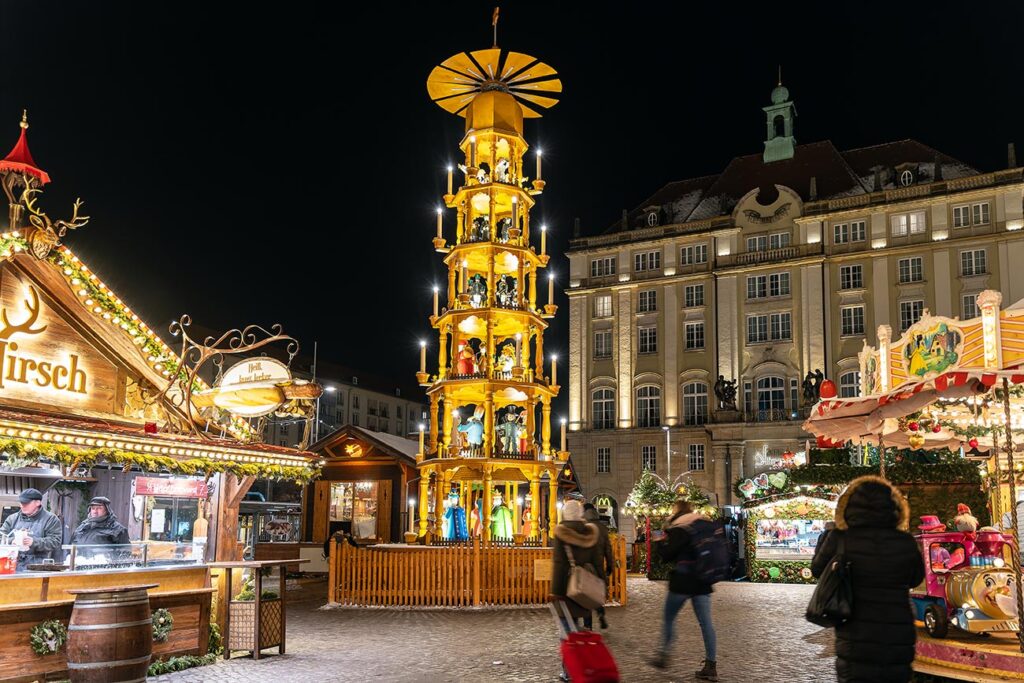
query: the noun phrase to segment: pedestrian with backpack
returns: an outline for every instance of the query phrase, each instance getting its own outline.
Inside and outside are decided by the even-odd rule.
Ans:
[[[705,516],[696,512],[688,501],[676,500],[667,529],[665,539],[658,543],[658,551],[663,560],[675,565],[669,579],[669,589],[665,601],[661,642],[658,652],[648,663],[657,668],[666,668],[668,661],[669,651],[674,635],[674,621],[688,600],[692,601],[702,634],[705,652],[702,669],[694,673],[697,680],[718,681],[716,654],[716,636],[711,615],[711,600],[712,584],[728,573],[728,551],[722,526],[713,522]],[[716,543],[721,547],[711,547]]]

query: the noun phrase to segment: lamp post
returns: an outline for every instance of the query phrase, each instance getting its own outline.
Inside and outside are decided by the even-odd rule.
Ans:
[[[670,427],[667,425],[663,425],[663,429],[665,433],[666,439],[667,470],[666,480],[671,484],[673,480],[671,476],[671,458],[670,435]]]

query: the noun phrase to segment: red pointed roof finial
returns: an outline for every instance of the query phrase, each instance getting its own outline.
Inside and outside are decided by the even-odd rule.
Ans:
[[[11,172],[22,173],[37,178],[42,185],[51,181],[48,174],[37,166],[31,155],[28,146],[26,132],[29,126],[27,119],[27,110],[24,110],[22,119],[20,123],[21,131],[19,139],[11,151],[0,163],[0,172]]]

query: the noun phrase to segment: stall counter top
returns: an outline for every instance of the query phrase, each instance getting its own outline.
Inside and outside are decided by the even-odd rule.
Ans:
[[[134,584],[154,583],[159,585],[149,591],[151,595],[206,589],[210,587],[209,566],[204,564],[191,564],[178,566],[137,567],[121,569],[82,570],[58,572],[25,572],[0,576],[0,606],[9,605],[57,602],[67,600],[72,596],[66,591],[75,589],[113,587]]]

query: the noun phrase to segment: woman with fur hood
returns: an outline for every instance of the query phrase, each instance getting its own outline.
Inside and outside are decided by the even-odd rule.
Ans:
[[[596,524],[585,522],[583,504],[576,500],[567,500],[562,509],[562,522],[555,527],[552,557],[552,572],[551,595],[553,599],[562,600],[566,602],[574,619],[591,618],[590,610],[583,607],[566,597],[570,568],[566,546],[570,546],[575,564],[584,567],[588,565],[597,574],[596,569],[603,560],[599,552],[600,532]]]
[[[856,478],[839,498],[835,514],[836,528],[825,538],[812,563],[812,574],[818,578],[838,551],[840,539],[845,540],[845,555],[850,564],[853,614],[850,620],[836,628],[836,669],[840,683],[872,682],[877,683],[910,681],[915,650],[916,629],[907,591],[924,581],[925,570],[920,549],[908,531],[909,509],[904,496],[886,480],[874,475]]]

